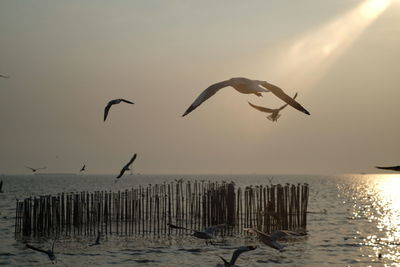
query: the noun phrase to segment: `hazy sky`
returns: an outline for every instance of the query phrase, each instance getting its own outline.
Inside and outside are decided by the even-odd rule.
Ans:
[[[172,1],[56,1],[0,0],[0,74],[10,75],[11,79],[0,79],[0,173],[28,173],[24,165],[36,167],[48,166],[47,172],[76,172],[85,162],[88,173],[117,173],[135,152],[139,154],[133,172],[150,173],[332,173],[377,171],[372,166],[399,164],[400,100],[400,1],[394,1],[386,8],[374,13],[385,0],[377,1],[360,15],[360,5],[368,1],[354,0],[323,1],[319,0],[201,1],[176,0]],[[212,83],[239,76],[268,81],[283,87],[288,94],[300,93],[297,100],[312,113],[310,117],[288,107],[276,124],[269,121],[265,115],[248,106],[247,101],[269,107],[278,107],[283,103],[270,93],[261,98],[239,93],[231,88],[223,89],[185,118],[180,116],[201,92]],[[121,105],[113,107],[106,122],[102,120],[104,107],[109,100],[122,97],[134,101],[135,105]]]

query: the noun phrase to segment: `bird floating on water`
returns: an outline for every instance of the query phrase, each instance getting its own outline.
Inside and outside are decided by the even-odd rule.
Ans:
[[[56,238],[53,242],[51,250],[46,250],[48,251],[38,248],[37,248],[31,245],[27,244],[26,245],[27,248],[43,253],[47,255],[48,255],[49,259],[54,263],[53,261],[57,260],[56,259],[56,257],[54,253],[54,247],[56,240]]]
[[[388,170],[396,171],[400,172],[400,166],[392,166],[384,167],[376,166],[375,168],[379,169]]]
[[[137,156],[137,154],[135,153],[129,162],[121,169],[120,173],[116,178],[118,179],[122,177],[125,172],[126,171],[130,170],[130,166],[135,160]],[[117,179],[116,181],[118,181]]]
[[[248,231],[257,234],[261,242],[262,242],[266,245],[272,248],[279,250],[280,252],[283,251],[284,247],[283,245],[276,241],[282,238],[291,236],[294,237],[304,236],[306,234],[305,233],[283,230],[278,230],[269,235],[254,228],[244,228],[245,231]]]
[[[282,106],[281,107],[276,109],[272,109],[255,105],[249,102],[248,103],[249,105],[258,110],[262,112],[271,113],[273,113],[267,117],[270,120],[274,122],[275,122],[281,117],[280,112],[282,110],[288,106],[288,104],[286,104]],[[293,98],[294,100],[297,96],[297,93],[296,93]]]
[[[80,172],[85,171],[86,165],[84,164],[80,170]]]
[[[122,102],[124,102],[130,104],[135,104],[132,102],[127,100],[120,98],[122,99],[116,99],[109,101],[106,107],[105,106],[104,115],[104,121],[105,121],[108,115],[110,109],[112,105],[118,104]]]
[[[31,168],[33,167],[24,166],[29,169],[33,172],[35,173],[35,172],[39,170],[46,169],[46,167],[36,168]]]
[[[237,259],[243,252],[247,252],[253,250],[257,248],[257,246],[244,246],[240,247],[234,251],[230,261],[229,262],[222,257],[220,255],[219,257],[223,260],[224,264],[225,267],[234,267]]]
[[[185,116],[191,112],[221,89],[225,87],[231,86],[232,87],[241,93],[246,94],[254,94],[258,96],[262,96],[261,93],[272,92],[276,96],[285,102],[289,105],[302,112],[308,115],[311,115],[305,108],[292,98],[285,93],[282,89],[276,86],[265,81],[254,80],[238,77],[240,78],[234,78],[213,84],[203,91],[195,100],[182,116]]]

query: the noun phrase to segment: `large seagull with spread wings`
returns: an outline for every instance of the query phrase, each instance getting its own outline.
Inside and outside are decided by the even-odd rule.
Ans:
[[[216,83],[210,86],[201,93],[184,113],[182,116],[185,116],[191,112],[212,96],[221,89],[225,87],[231,86],[239,92],[245,94],[254,94],[258,96],[262,96],[262,93],[271,92],[286,103],[296,109],[308,115],[311,115],[304,107],[292,98],[285,93],[282,89],[276,86],[265,81],[253,80],[245,78],[231,78],[231,79]]]

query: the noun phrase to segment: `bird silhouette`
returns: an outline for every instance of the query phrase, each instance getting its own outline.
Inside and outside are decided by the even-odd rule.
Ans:
[[[274,122],[276,122],[281,116],[280,111],[287,107],[289,105],[287,104],[286,104],[276,109],[272,109],[255,105],[249,102],[248,103],[248,104],[257,110],[262,111],[260,112],[273,113],[267,117],[270,120]],[[297,92],[293,98],[294,100],[297,96]]]
[[[225,227],[227,225],[223,224],[215,225],[209,227],[205,230],[203,231],[199,231],[199,230],[182,227],[174,225],[169,223],[168,225],[170,228],[177,229],[181,229],[188,230],[193,232],[192,235],[193,236],[200,239],[205,239],[208,246],[208,241],[209,241],[215,238],[214,233],[215,235],[215,232]]]
[[[86,165],[84,164],[80,170],[80,172],[85,171]]]
[[[229,262],[226,260],[221,256],[219,256],[223,261],[225,267],[234,267],[237,259],[242,253],[247,252],[253,250],[257,248],[257,246],[243,246],[241,247],[240,247],[234,251],[230,261]]]
[[[384,167],[376,166],[375,168],[379,169],[388,170],[396,171],[400,172],[400,166],[392,166]]]
[[[185,116],[191,112],[221,89],[225,87],[231,86],[232,87],[241,93],[246,94],[254,94],[258,96],[262,96],[261,93],[272,92],[276,96],[291,106],[300,111],[308,115],[310,114],[306,109],[292,98],[285,93],[282,89],[276,86],[265,81],[253,80],[245,78],[231,78],[231,79],[216,83],[210,86],[201,93],[184,113],[181,117]]]
[[[129,162],[121,169],[120,173],[116,178],[118,179],[122,177],[125,172],[126,171],[130,170],[130,166],[135,160],[137,156],[137,154],[135,153]]]
[[[289,236],[303,236],[306,234],[304,233],[291,231],[283,230],[278,230],[269,235],[254,228],[244,228],[245,231],[248,231],[257,234],[261,242],[270,247],[280,251],[280,252],[284,250],[284,246],[276,241],[280,239]]]
[[[46,254],[52,262],[53,264],[56,259],[56,257],[54,253],[54,247],[56,240],[56,238],[53,242],[51,250],[44,250],[33,246],[28,244],[26,244],[26,247],[33,250]]]
[[[46,167],[36,168],[31,168],[33,167],[24,166],[29,169],[34,173],[39,170],[44,169],[46,169]]]
[[[113,105],[118,104],[122,102],[124,102],[130,104],[134,104],[133,102],[123,99],[115,99],[110,101],[109,101],[106,107],[105,106],[104,115],[104,121],[106,121],[106,119],[110,110],[110,109],[112,106]]]

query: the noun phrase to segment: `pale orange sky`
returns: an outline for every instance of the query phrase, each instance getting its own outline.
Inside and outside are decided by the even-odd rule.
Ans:
[[[135,152],[139,154],[133,172],[150,173],[319,173],[374,172],[373,165],[400,165],[399,151],[400,77],[400,1],[394,1],[381,13],[366,23],[347,19],[349,14],[366,1],[347,0],[325,1],[314,0],[298,1],[282,0],[245,2],[241,1],[29,1],[2,0],[0,4],[0,73],[10,75],[11,79],[0,79],[0,119],[1,123],[0,156],[0,173],[28,173],[24,165],[36,167],[47,166],[49,172],[76,172],[85,162],[88,173],[117,173]],[[297,100],[312,113],[309,117],[291,108],[285,109],[277,123],[267,120],[265,115],[249,107],[247,101],[269,107],[281,106],[282,102],[269,93],[260,98],[241,94],[231,88],[224,88],[185,118],[180,116],[198,95],[212,83],[239,76],[268,81],[283,87],[288,94],[300,93]],[[109,100],[121,97],[132,100],[136,105],[121,105],[113,107],[106,122],[102,121],[104,107]],[[318,58],[315,53],[323,45],[329,56]],[[340,44],[327,47],[323,41],[314,42],[317,37],[321,40],[331,40]],[[293,55],[294,47],[301,41],[305,44]]]

